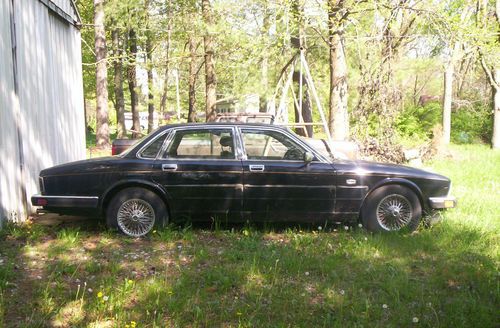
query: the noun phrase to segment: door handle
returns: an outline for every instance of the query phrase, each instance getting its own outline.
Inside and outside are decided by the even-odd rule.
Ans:
[[[249,170],[253,172],[263,172],[265,168],[265,166],[263,165],[249,165]]]
[[[177,170],[177,164],[162,164],[162,171],[173,171]]]

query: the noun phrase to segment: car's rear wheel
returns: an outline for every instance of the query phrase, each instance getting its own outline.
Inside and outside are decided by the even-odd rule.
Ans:
[[[422,214],[421,204],[416,194],[408,188],[400,185],[389,185],[378,188],[371,193],[365,201],[361,213],[361,217],[363,225],[367,230],[375,232],[382,231],[400,231],[398,230],[414,231],[418,226],[421,220]]]
[[[109,204],[106,214],[106,220],[109,227],[118,229],[123,233],[132,237],[141,237],[149,233],[155,227],[161,227],[167,224],[168,220],[168,214],[166,206],[162,199],[158,195],[151,191],[146,189],[133,187],[124,189],[115,195]]]

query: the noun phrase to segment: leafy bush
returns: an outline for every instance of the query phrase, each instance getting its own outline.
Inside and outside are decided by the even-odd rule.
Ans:
[[[453,143],[464,144],[483,142],[490,142],[492,135],[492,121],[493,117],[491,111],[488,106],[477,106],[469,108],[461,108],[452,113],[451,124],[451,139]]]
[[[489,142],[492,135],[492,116],[491,112],[487,106],[479,105],[480,106],[463,107],[453,111],[451,117],[451,140],[453,143],[464,144]],[[396,126],[397,130],[401,136],[414,139],[429,139],[433,137],[433,127],[441,123],[442,117],[442,107],[440,103],[434,102],[421,107],[408,107],[404,112],[400,114],[396,121]]]
[[[396,121],[396,127],[400,135],[413,138],[426,139],[432,138],[432,130],[435,125],[440,124],[442,115],[441,112],[441,104],[434,102],[426,104],[425,106],[412,106],[407,108],[404,112],[400,114]]]

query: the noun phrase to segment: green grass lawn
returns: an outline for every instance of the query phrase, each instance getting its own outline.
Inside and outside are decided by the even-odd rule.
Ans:
[[[272,226],[260,227],[174,227],[153,233],[151,237],[134,240],[103,229],[97,224],[75,224],[49,228],[36,224],[5,227],[0,238],[0,316],[4,326],[35,327],[161,327],[165,326],[319,327],[498,327],[500,303],[499,295],[500,169],[500,152],[494,152],[484,146],[452,146],[451,156],[428,164],[435,170],[450,177],[453,182],[453,193],[459,198],[459,207],[444,214],[443,221],[429,229],[423,228],[412,234],[370,234],[359,228],[342,226],[314,228]]]

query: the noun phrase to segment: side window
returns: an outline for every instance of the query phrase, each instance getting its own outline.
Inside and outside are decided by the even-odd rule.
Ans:
[[[161,149],[165,139],[168,134],[169,133],[164,133],[163,135],[159,137],[151,143],[145,148],[144,148],[140,154],[141,158],[155,159],[158,153]]]
[[[235,159],[233,134],[231,129],[196,129],[194,130],[181,130],[176,132],[163,157],[167,158],[222,159]]]
[[[248,160],[249,159],[274,160],[303,160],[305,150],[293,140],[281,133],[272,131],[242,130],[243,141]]]

